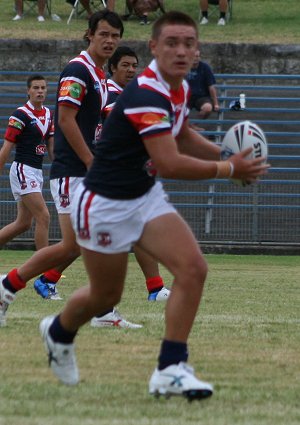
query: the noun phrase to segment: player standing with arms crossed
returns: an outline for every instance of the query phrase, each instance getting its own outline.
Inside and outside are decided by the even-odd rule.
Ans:
[[[192,64],[198,42],[198,28],[194,20],[182,12],[168,12],[159,18],[153,25],[150,47],[154,59],[146,70],[125,88],[105,123],[93,163],[83,182],[76,191],[72,212],[72,221],[90,281],[89,285],[75,291],[60,314],[43,319],[40,328],[54,374],[65,384],[75,385],[79,380],[73,341],[80,327],[86,323],[98,312],[117,304],[122,296],[127,267],[128,253],[134,244],[138,245],[166,267],[174,277],[174,283],[166,305],[166,327],[159,357],[159,363],[150,380],[149,389],[151,394],[175,394],[194,399],[209,397],[214,392],[211,385],[196,378],[191,367],[187,366],[188,354],[187,340],[193,324],[201,298],[207,271],[207,264],[192,232],[187,224],[168,201],[161,184],[155,180],[156,171],[163,178],[191,180],[234,177],[252,181],[266,172],[268,165],[262,165],[263,158],[251,160],[244,159],[251,149],[246,150],[225,161],[220,161],[220,148],[196,133],[188,126],[188,86],[184,78]]]

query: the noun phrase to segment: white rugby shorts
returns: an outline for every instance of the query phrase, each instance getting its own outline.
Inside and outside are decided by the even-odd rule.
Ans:
[[[16,201],[20,201],[22,196],[31,193],[38,192],[42,193],[43,181],[43,174],[41,169],[37,169],[21,163],[14,161],[11,166],[9,175],[11,188],[13,196]]]
[[[77,241],[80,246],[93,251],[110,254],[114,253],[129,252],[134,243],[141,237],[145,224],[159,216],[171,213],[177,213],[176,209],[168,202],[168,197],[159,181],[146,194],[138,198],[131,200],[117,200],[109,199],[91,192],[87,190],[83,184],[79,186],[75,194],[73,206],[71,214],[71,218]]]
[[[50,179],[50,186],[51,192],[58,214],[71,214],[71,208],[76,190],[82,181],[84,177],[62,177],[64,178]]]

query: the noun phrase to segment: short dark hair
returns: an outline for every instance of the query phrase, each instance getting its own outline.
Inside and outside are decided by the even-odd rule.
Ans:
[[[194,19],[192,18],[188,15],[182,12],[178,11],[169,11],[159,17],[154,23],[152,27],[152,38],[156,40],[159,36],[164,25],[174,25],[178,24],[181,25],[185,25],[193,27],[195,29],[197,36],[198,34],[198,26]]]
[[[113,55],[109,58],[108,63],[108,71],[110,74],[111,76],[113,73],[111,67],[112,65],[115,69],[116,68],[121,59],[125,56],[135,57],[138,63],[138,58],[136,53],[130,47],[126,46],[119,46],[115,51]]]
[[[33,74],[35,75],[31,75],[27,78],[26,85],[27,83],[27,88],[30,88],[31,87],[32,81],[37,80],[44,80],[46,81],[45,77],[43,75],[39,74]]]
[[[124,31],[124,29],[123,22],[118,14],[107,9],[103,9],[105,10],[98,11],[91,15],[88,22],[88,29],[85,33],[84,38],[89,43],[88,35],[89,33],[93,35],[95,32],[97,28],[98,22],[102,20],[107,21],[109,25],[113,26],[112,27],[120,30],[120,35],[121,39]]]

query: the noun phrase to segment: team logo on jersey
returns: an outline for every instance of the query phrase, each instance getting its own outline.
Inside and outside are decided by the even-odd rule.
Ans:
[[[97,235],[97,244],[104,247],[110,245],[112,242],[110,234],[107,232],[99,232]]]
[[[145,170],[150,177],[155,177],[157,174],[157,169],[156,169],[152,160],[153,159],[149,159],[144,165],[143,169]]]
[[[60,97],[69,96],[75,99],[76,99],[80,98],[82,91],[82,87],[77,83],[76,82],[64,81],[60,88],[59,93],[59,95]]]
[[[80,85],[78,83],[74,83],[70,85],[70,91],[69,89],[71,97],[76,98],[74,99],[78,99],[80,97],[82,89]]]
[[[22,128],[22,124],[18,121],[12,118],[10,118],[9,121],[8,125],[12,127],[14,127],[21,130]]]
[[[141,117],[141,123],[147,125],[151,125],[159,123],[164,120],[165,120],[166,117],[164,117],[155,113],[151,112],[150,112],[143,114]]]
[[[70,204],[69,195],[67,194],[60,194],[59,196],[60,206],[63,208],[65,208],[69,206]]]
[[[39,155],[44,155],[46,151],[46,146],[44,145],[40,145],[36,146],[36,154]]]
[[[31,188],[35,188],[39,186],[38,185],[36,181],[35,180],[31,180],[33,181],[30,181],[30,184]]]
[[[34,120],[33,118],[30,122],[30,125],[36,125],[38,121],[37,120],[35,117]]]

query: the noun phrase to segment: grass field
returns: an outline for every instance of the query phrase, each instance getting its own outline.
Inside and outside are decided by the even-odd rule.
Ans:
[[[284,44],[299,43],[300,32],[299,17],[299,0],[252,0],[234,0],[233,7],[233,19],[225,28],[216,26],[217,16],[212,17],[209,25],[200,27],[200,38],[201,42],[277,43]],[[52,12],[61,16],[63,22],[53,22],[48,17],[45,23],[37,23],[35,13],[18,22],[11,22],[14,15],[13,0],[0,0],[0,38],[78,39],[82,37],[87,24],[84,14],[79,20],[73,19],[68,27],[66,23],[72,7],[63,0],[52,0]],[[144,40],[149,38],[151,26],[140,27],[138,20],[133,19],[125,23],[124,39]],[[197,20],[199,16],[199,0],[165,0],[166,10],[177,9],[187,12]],[[116,0],[116,12],[124,14],[124,0]],[[156,18],[152,14],[151,19]]]
[[[299,284],[300,274],[298,257],[207,255],[210,271],[204,298],[190,338],[190,362],[204,379],[214,383],[216,393],[211,399],[190,404],[181,399],[157,400],[147,394],[148,379],[155,365],[164,325],[163,317],[164,305],[160,303],[150,303],[146,301],[146,293],[142,275],[134,259],[130,259],[126,290],[119,309],[130,320],[145,325],[142,330],[94,329],[87,325],[80,332],[77,339],[77,354],[82,382],[74,388],[66,387],[58,383],[47,367],[47,361],[38,332],[38,323],[43,316],[58,312],[64,302],[44,301],[34,294],[31,283],[27,289],[18,294],[18,300],[9,308],[7,328],[0,328],[0,425],[235,425],[298,425],[300,420],[299,397],[300,384],[299,367]],[[80,259],[67,271],[60,287],[60,292],[66,300],[72,291],[86,281],[86,276]],[[0,274],[31,256],[29,251],[1,251]],[[170,275],[162,269],[166,282],[170,282]]]

